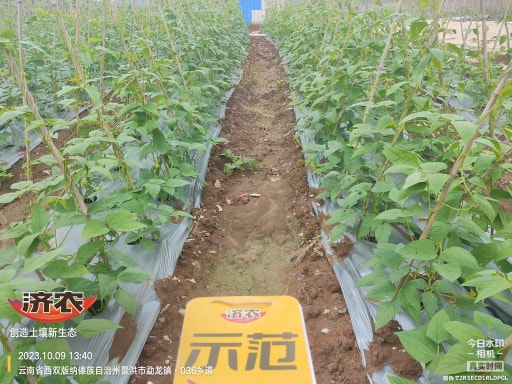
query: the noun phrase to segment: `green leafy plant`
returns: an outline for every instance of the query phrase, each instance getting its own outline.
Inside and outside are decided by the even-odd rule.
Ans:
[[[0,165],[0,185],[1,185],[3,181],[7,180],[12,177],[12,174],[9,172],[10,168],[4,165]]]
[[[248,169],[252,170],[257,167],[257,161],[254,159],[236,155],[229,149],[225,149],[222,153],[221,156],[228,158],[231,162],[226,163],[223,170],[226,175],[230,175],[237,169],[241,171]]]

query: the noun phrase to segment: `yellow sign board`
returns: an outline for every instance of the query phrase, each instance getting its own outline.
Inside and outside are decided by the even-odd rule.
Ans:
[[[233,296],[231,297],[204,297],[191,300],[187,305],[178,355],[174,384],[275,384],[279,383],[316,384],[301,307],[295,298],[287,296]]]

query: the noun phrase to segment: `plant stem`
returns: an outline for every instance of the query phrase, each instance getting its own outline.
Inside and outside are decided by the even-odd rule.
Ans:
[[[66,45],[70,53],[71,58],[77,75],[81,82],[84,87],[86,86],[86,80],[80,64],[78,56],[73,47],[69,34],[57,7],[57,0],[51,0],[51,5],[56,15],[57,21],[64,39]]]

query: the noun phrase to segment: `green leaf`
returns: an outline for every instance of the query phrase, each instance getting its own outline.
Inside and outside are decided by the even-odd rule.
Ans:
[[[419,112],[413,113],[407,116],[401,120],[399,124],[402,125],[413,120],[419,119],[424,120],[431,121],[435,121],[439,118],[439,114],[433,112],[427,111],[421,111]]]
[[[16,259],[17,255],[16,249],[14,246],[10,245],[6,245],[2,248],[0,248],[0,267],[3,267],[10,264]]]
[[[410,216],[409,214],[401,209],[393,208],[395,209],[390,209],[380,213],[375,217],[375,220],[379,220],[394,221]]]
[[[106,219],[108,226],[112,229],[122,232],[128,232],[135,231],[142,228],[146,227],[145,224],[137,220],[135,214],[128,212],[122,212],[118,211],[118,212],[107,214]]]
[[[496,217],[497,213],[494,209],[488,198],[484,196],[474,193],[471,198],[471,199],[478,208],[480,208],[480,211],[486,215],[488,219],[491,224],[493,223]]]
[[[0,282],[8,282],[12,280],[15,276],[16,274],[16,270],[14,269],[8,268],[10,269],[0,269]]]
[[[96,219],[92,219],[88,221],[87,222],[82,231],[82,237],[85,238],[91,238],[101,236],[106,234],[111,230],[101,221]]]
[[[441,191],[450,177],[450,175],[446,174],[438,173],[434,173],[436,174],[428,174],[426,175],[426,179],[429,189],[434,195],[438,195]]]
[[[385,179],[377,182],[371,190],[372,192],[377,193],[381,193],[388,192],[393,189],[393,185],[389,180]]]
[[[154,184],[150,182],[148,182],[144,184],[144,188],[147,193],[154,199],[156,199],[161,190],[161,186],[157,184]]]
[[[59,214],[57,217],[56,224],[55,223],[56,228],[60,228],[65,227],[83,224],[87,223],[88,217],[80,213],[76,213],[72,212],[70,213]]]
[[[435,263],[433,264],[440,276],[441,276],[451,282],[453,282],[460,277],[462,272],[461,269],[460,264],[451,262],[452,263],[441,264],[443,263]]]
[[[423,19],[421,18],[412,17],[404,21],[404,26],[406,26],[410,25],[410,39],[413,40],[417,39],[429,24]]]
[[[429,234],[430,238],[436,243],[442,243],[447,237],[451,230],[451,225],[447,223],[441,221],[435,220],[431,230]]]
[[[468,144],[469,141],[477,131],[477,124],[466,120],[457,120],[451,122],[454,127],[465,144]]]
[[[11,120],[17,118],[15,117],[26,115],[30,113],[30,109],[25,106],[21,106],[23,107],[17,107],[13,110],[4,110],[4,112],[0,114],[0,126],[6,125],[5,124],[5,123]]]
[[[0,240],[12,239],[16,239],[21,237],[30,232],[29,231],[29,230],[24,224],[20,223],[16,223],[13,227],[9,229],[4,233],[0,236]]]
[[[124,310],[130,314],[130,315],[135,316],[136,312],[136,303],[132,296],[122,288],[120,287],[119,286],[114,295],[115,300],[119,303]]]
[[[395,147],[385,147],[383,151],[387,159],[394,164],[399,165],[403,165],[417,169],[420,169],[421,161],[418,155],[410,151],[403,149]]]
[[[490,330],[494,330],[498,332],[501,336],[505,338],[512,334],[512,327],[504,323],[499,319],[482,312],[476,311],[474,313],[474,323],[482,325],[486,327]]]
[[[401,81],[399,82],[394,84],[386,90],[386,96],[390,96],[397,92],[403,85],[409,84],[409,81]]]
[[[402,278],[406,276],[410,273],[410,268],[408,265],[404,265],[397,269],[392,268],[389,272],[389,278],[390,280],[393,284],[397,282]]]
[[[403,186],[403,189],[406,189],[417,184],[422,183],[426,181],[426,175],[422,172],[419,171],[415,171],[409,175],[406,179]]]
[[[88,241],[80,246],[77,252],[77,261],[81,263],[88,263],[93,256],[104,246],[104,242],[102,241]]]
[[[437,311],[438,309],[438,300],[437,296],[433,293],[428,291],[424,291],[421,296],[421,301],[426,312],[430,319],[431,318],[432,318]]]
[[[124,328],[116,322],[110,320],[104,319],[85,319],[80,322],[76,329],[78,333],[82,336],[86,338],[90,338],[97,334],[110,330]]]
[[[364,297],[371,300],[381,301],[394,296],[396,294],[397,290],[395,286],[387,277],[378,281],[374,282],[373,286],[368,292]]]
[[[423,363],[427,363],[435,358],[438,352],[438,346],[431,338],[426,335],[426,326],[422,326],[415,329],[398,332],[397,334],[402,344],[409,354],[416,360]]]
[[[360,277],[356,283],[356,287],[372,286],[376,284],[376,283],[386,279],[387,278],[387,274],[379,270],[375,270],[373,271],[367,275]]]
[[[484,335],[480,329],[472,325],[458,321],[450,321],[445,324],[445,330],[448,332],[458,340],[464,343],[471,339],[483,339]]]
[[[85,266],[80,263],[72,263],[71,266],[67,260],[56,260],[50,264],[42,271],[45,275],[55,280],[60,278],[64,279],[81,277],[87,275],[89,272]]]
[[[377,312],[375,320],[375,329],[377,330],[385,325],[396,317],[399,311],[399,308],[396,302],[390,301],[392,302],[382,302],[378,305]]]
[[[27,273],[32,272],[53,260],[54,259],[61,254],[63,247],[59,247],[51,251],[42,254],[34,255],[33,257],[26,259],[23,269],[23,273]]]
[[[466,239],[476,241],[482,239],[487,239],[488,235],[472,220],[468,217],[461,217],[459,216],[456,221],[456,225],[459,230],[459,236],[460,236]],[[464,233],[461,232],[464,231]]]
[[[117,280],[111,275],[103,274],[99,273],[97,279],[98,277],[98,282],[100,295],[100,299],[104,299],[110,296],[116,289],[118,284],[117,285]]]
[[[433,56],[429,53],[423,57],[418,64],[414,66],[414,70],[411,74],[411,78],[412,82],[416,86],[420,84],[423,79],[424,74],[426,69],[430,63]]]
[[[494,296],[506,290],[512,290],[512,279],[503,274],[500,274],[492,270],[484,270],[477,274],[469,277],[463,285],[476,287],[478,294],[475,301],[478,302],[483,300],[489,297]]]
[[[150,278],[149,274],[141,269],[132,267],[130,267],[121,272],[117,277],[119,281],[130,283],[143,283],[150,279]]]
[[[386,223],[384,223],[376,226],[375,231],[375,236],[378,243],[380,243],[387,242],[392,233],[393,228],[392,228],[390,224]]]
[[[444,341],[451,339],[449,333],[445,330],[444,326],[450,319],[448,313],[444,310],[440,310],[442,311],[437,312],[426,325],[426,335],[436,343],[439,344]]]
[[[346,224],[336,224],[331,230],[329,234],[329,238],[331,242],[334,242],[340,239],[345,232],[346,234],[347,226]]]
[[[445,163],[439,162],[429,162],[421,164],[421,169],[427,173],[430,174],[435,174],[447,169],[447,165]]]
[[[24,237],[18,242],[17,246],[17,250],[18,254],[27,257],[29,257],[31,253],[35,251],[35,247],[39,244],[39,238],[41,235],[41,233],[35,233],[37,234],[32,234]]]
[[[177,178],[173,179],[167,179],[163,185],[164,186],[170,188],[176,188],[185,186],[190,184],[190,182],[186,180],[182,179],[178,179]]]
[[[50,218],[50,213],[40,205],[37,204],[32,207],[31,221],[30,225],[32,232],[36,233],[37,232],[41,232],[48,226]]]
[[[21,323],[22,316],[16,311],[13,308],[8,301],[8,299],[15,299],[15,294],[12,289],[8,286],[6,287],[2,285],[2,289],[0,289],[0,313],[2,314],[2,318],[10,322],[15,323]],[[0,373],[1,376],[1,370]]]
[[[357,229],[357,235],[358,239],[360,239],[370,234],[371,230],[373,226],[373,221],[375,217],[375,214],[371,213],[367,213],[362,219],[361,223],[360,224]]]
[[[107,251],[107,255],[108,259],[122,266],[137,266],[138,264],[132,257],[125,253],[115,249],[114,249]]]
[[[152,137],[153,135],[152,142],[158,154],[164,154],[169,153],[170,149],[166,141],[166,139],[162,132],[158,129],[154,129],[151,133]]]
[[[97,86],[93,85],[91,86],[85,87],[85,90],[91,101],[94,106],[98,106],[102,104],[100,92]]]
[[[463,272],[470,273],[474,273],[480,270],[479,264],[474,256],[470,252],[463,248],[454,246],[446,249],[442,251],[440,255],[442,260],[446,261],[448,263],[454,263],[460,265]]]
[[[409,315],[414,322],[419,323],[420,319],[420,314],[421,310],[420,303],[420,295],[418,291],[411,281],[408,281],[401,289],[398,294],[398,300],[401,307],[407,315]]]
[[[398,253],[407,259],[427,260],[431,260],[435,259],[438,255],[437,255],[435,243],[429,239],[425,239],[423,240],[418,240],[410,242],[399,250]]]
[[[450,347],[446,354],[441,356],[431,365],[426,367],[434,373],[448,375],[466,372],[467,366],[467,361],[471,360],[471,356],[475,353],[475,349],[465,343],[459,343]]]

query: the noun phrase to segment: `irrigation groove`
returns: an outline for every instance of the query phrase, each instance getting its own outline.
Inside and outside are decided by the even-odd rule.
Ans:
[[[299,300],[303,308],[317,383],[363,383],[368,382],[356,344],[353,331],[338,282],[323,252],[319,236],[319,228],[311,207],[314,195],[308,189],[304,162],[299,143],[295,136],[295,116],[290,104],[289,91],[277,49],[263,36],[252,36],[250,52],[244,66],[243,76],[228,104],[220,136],[229,141],[213,148],[200,208],[195,211],[195,225],[185,245],[173,275],[156,282],[156,290],[162,302],[162,310],[139,359],[138,366],[174,366],[178,349],[185,305],[191,299],[202,296],[239,295],[291,295]],[[154,375],[138,375],[131,378],[130,383],[168,383],[170,378]],[[234,164],[236,160],[248,163],[250,159],[256,160],[256,168],[235,169],[229,176],[224,173],[225,164]]]

